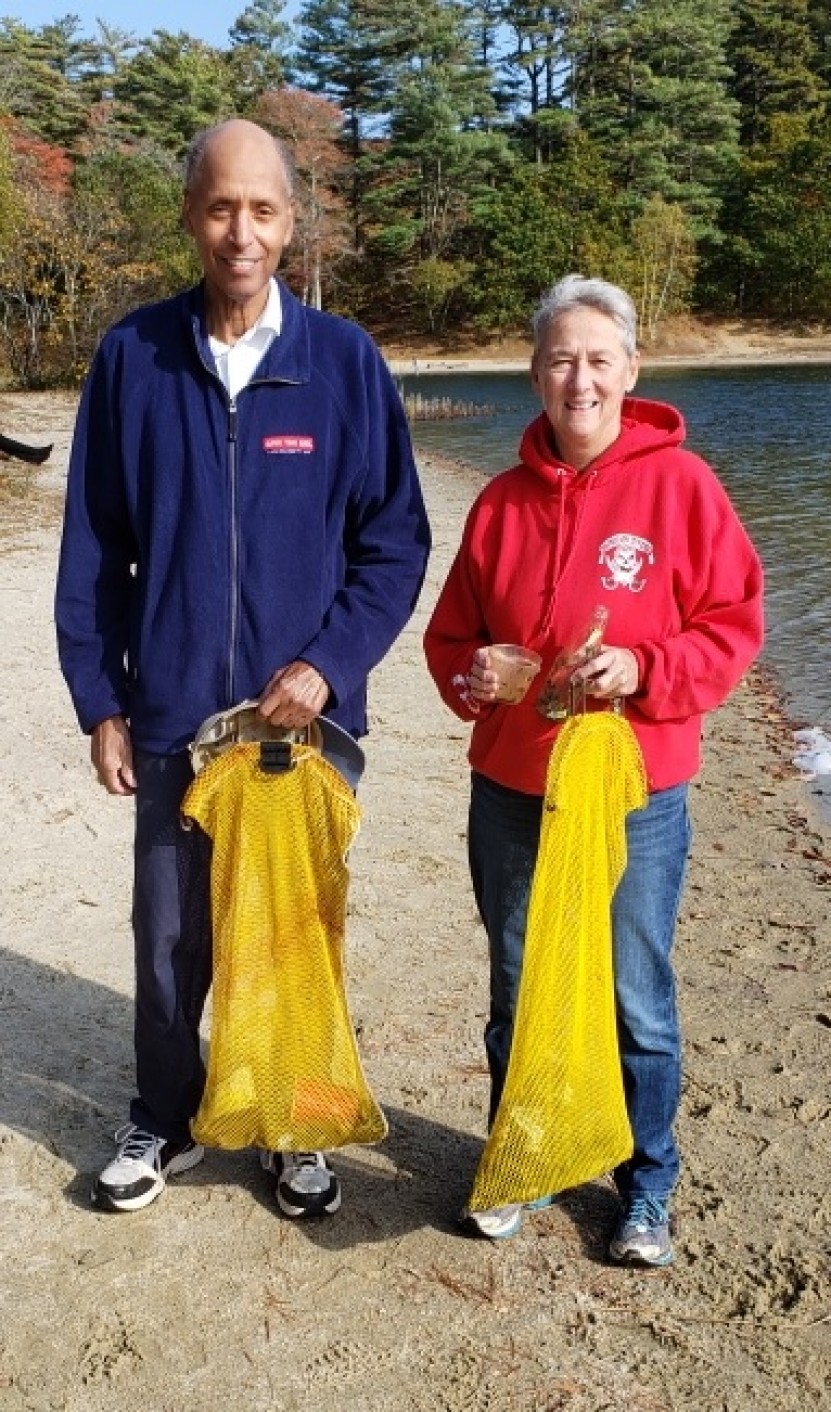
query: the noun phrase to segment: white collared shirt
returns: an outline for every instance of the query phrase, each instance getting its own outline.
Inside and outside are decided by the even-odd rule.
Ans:
[[[262,314],[253,326],[248,330],[231,346],[212,336],[209,337],[209,344],[220,376],[232,400],[236,399],[239,391],[247,385],[272,341],[280,334],[282,322],[282,311],[278,284],[273,278],[270,282],[267,302]]]

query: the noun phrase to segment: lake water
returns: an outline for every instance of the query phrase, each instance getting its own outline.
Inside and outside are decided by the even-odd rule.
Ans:
[[[637,391],[642,396],[671,403],[681,410],[687,425],[687,446],[702,455],[718,472],[763,558],[766,575],[767,639],[762,660],[777,673],[789,714],[798,724],[816,726],[831,734],[831,364],[710,369],[650,369],[640,375]],[[445,373],[403,377],[403,391],[491,407],[491,415],[443,422],[413,422],[416,447],[463,459],[486,471],[496,471],[514,463],[522,428],[540,408],[526,374]]]

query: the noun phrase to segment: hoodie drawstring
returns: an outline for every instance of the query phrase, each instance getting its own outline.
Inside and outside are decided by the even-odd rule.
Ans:
[[[558,590],[576,546],[588,497],[594,486],[597,472],[592,468],[583,473],[587,477],[585,488],[578,505],[574,525],[567,551],[564,555],[564,524],[565,518],[566,484],[569,474],[565,468],[559,467],[557,472],[560,502],[557,524],[551,575],[551,585],[540,635],[546,638],[551,631]]]

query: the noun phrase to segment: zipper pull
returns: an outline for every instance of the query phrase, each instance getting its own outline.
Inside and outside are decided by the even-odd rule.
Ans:
[[[229,406],[229,422],[228,439],[230,443],[235,443],[237,438],[237,408],[235,402],[231,402]]]

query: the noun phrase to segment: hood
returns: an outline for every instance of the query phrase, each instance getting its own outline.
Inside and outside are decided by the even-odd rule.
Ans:
[[[591,465],[592,471],[600,475],[625,462],[661,448],[680,445],[685,439],[686,432],[683,416],[673,407],[664,403],[638,398],[625,398],[622,405],[622,423],[620,435]],[[526,429],[521,439],[519,452],[521,463],[547,481],[556,482],[565,463],[558,458],[551,426],[547,416],[543,411]]]

